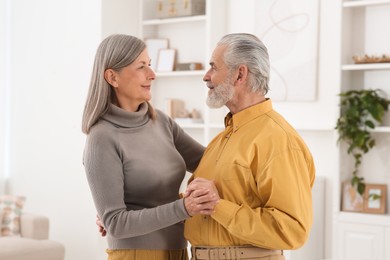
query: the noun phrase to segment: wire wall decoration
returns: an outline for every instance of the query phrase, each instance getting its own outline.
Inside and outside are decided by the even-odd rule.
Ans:
[[[275,101],[315,101],[317,97],[318,73],[318,49],[320,0],[263,0],[261,1],[256,1],[255,10],[256,35],[264,42],[268,49],[270,57],[271,68],[269,96]]]

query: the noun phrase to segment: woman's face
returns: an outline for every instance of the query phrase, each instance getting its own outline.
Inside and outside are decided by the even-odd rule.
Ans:
[[[116,72],[115,83],[114,88],[116,95],[118,106],[125,110],[132,111],[137,111],[140,104],[151,99],[151,82],[155,79],[155,75],[154,71],[150,68],[150,59],[146,48],[138,57],[134,62],[126,67],[122,68],[119,72]]]

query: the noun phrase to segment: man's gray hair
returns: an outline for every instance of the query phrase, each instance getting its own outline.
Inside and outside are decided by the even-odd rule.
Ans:
[[[218,43],[218,45],[228,46],[227,47],[224,54],[223,59],[230,72],[232,72],[241,65],[246,65],[248,68],[248,80],[251,91],[266,94],[269,90],[269,80],[270,66],[268,52],[266,47],[262,42],[262,41],[252,34],[242,33],[232,33],[224,36]]]

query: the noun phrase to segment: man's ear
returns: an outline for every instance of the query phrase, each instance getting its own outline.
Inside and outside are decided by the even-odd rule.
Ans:
[[[116,79],[116,73],[115,71],[111,69],[107,69],[104,73],[104,77],[107,82],[112,86],[114,87],[118,87],[118,85]]]
[[[236,83],[242,83],[246,81],[248,74],[248,69],[246,65],[240,65],[238,68],[238,72],[236,80]]]

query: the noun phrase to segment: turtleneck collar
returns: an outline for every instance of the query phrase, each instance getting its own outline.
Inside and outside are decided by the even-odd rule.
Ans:
[[[111,123],[119,127],[127,128],[138,127],[143,125],[147,123],[150,119],[148,111],[148,106],[146,102],[141,104],[138,111],[134,112],[129,112],[116,106],[112,104],[110,104],[110,108],[108,112],[104,115],[103,114],[102,119]]]

